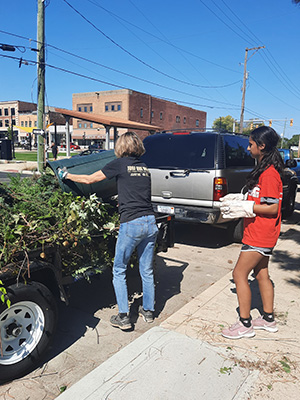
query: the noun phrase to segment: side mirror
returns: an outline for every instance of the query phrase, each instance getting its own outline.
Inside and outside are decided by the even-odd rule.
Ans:
[[[287,159],[285,163],[286,167],[291,168],[293,168],[297,166],[297,164],[296,160],[292,159]]]

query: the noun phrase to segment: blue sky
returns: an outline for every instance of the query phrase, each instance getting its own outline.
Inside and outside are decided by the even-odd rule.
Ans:
[[[247,65],[248,76],[244,119],[258,118],[273,121],[273,126],[279,134],[283,133],[286,118],[285,138],[300,133],[300,82],[299,77],[300,55],[300,7],[287,0],[172,0],[45,0],[46,63],[52,66],[46,68],[46,104],[66,108],[72,108],[72,93],[127,88],[170,100],[207,112],[207,127],[211,125],[216,118],[230,115],[239,120],[242,94],[243,66],[246,47],[267,46],[255,53],[250,50]],[[29,47],[36,47],[37,0],[16,0],[5,3],[1,10],[0,43],[20,46],[14,53],[0,50],[0,100],[20,100],[37,102],[36,66],[32,64],[19,66],[19,61],[2,56],[7,56],[36,61],[36,55]],[[81,77],[62,71],[57,68],[87,76]],[[295,123],[291,128],[289,122],[292,117]]]

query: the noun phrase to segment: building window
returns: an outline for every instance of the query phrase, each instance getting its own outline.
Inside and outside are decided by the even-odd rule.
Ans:
[[[164,113],[160,112],[160,120],[164,119],[163,118],[163,114]]]
[[[184,117],[183,122],[185,125],[186,123],[186,117]]]
[[[143,108],[141,108],[140,111],[140,117],[143,118]]]
[[[105,111],[108,112],[110,111],[114,112],[121,111],[121,104],[123,103],[119,102],[109,102],[105,103]]]
[[[9,115],[8,110],[8,108],[5,108],[4,111],[4,115],[7,116]]]
[[[82,123],[78,122],[78,128],[82,128]]]
[[[81,111],[81,107],[79,106],[78,106],[78,111],[82,112]]]
[[[28,125],[28,122],[26,120],[25,122],[25,127],[29,126]]]
[[[87,123],[84,123],[84,128],[87,128]]]
[[[90,128],[93,128],[93,123],[90,123]]]
[[[0,109],[0,116],[2,116],[2,109]]]
[[[32,125],[32,121],[29,121],[29,127],[33,126]]]
[[[5,120],[5,127],[9,127],[9,120]]]
[[[0,127],[4,126],[3,125],[2,120],[0,120]]]
[[[196,127],[199,127],[199,121],[200,120],[196,119]]]
[[[176,116],[176,123],[180,123],[180,116]]]
[[[15,115],[15,108],[11,108],[11,114],[12,116]]]
[[[21,126],[24,127],[24,121],[21,121]]]
[[[16,125],[16,120],[14,119],[12,119],[12,124],[15,125]]]
[[[84,112],[87,112],[87,106],[84,107]]]
[[[154,116],[154,111],[151,111],[151,118],[155,117]]]
[[[90,112],[94,111],[93,110],[93,106],[90,106]]]
[[[37,127],[37,121],[34,121],[34,126]]]

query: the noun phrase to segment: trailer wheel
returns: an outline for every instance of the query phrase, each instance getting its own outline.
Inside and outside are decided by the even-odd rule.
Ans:
[[[40,283],[32,282],[33,283],[13,285],[7,288],[8,296],[11,302],[11,306],[9,308],[4,304],[0,302],[0,382],[4,382],[9,381],[24,375],[34,369],[40,362],[52,339],[56,328],[57,318],[57,304],[52,294],[49,289]]]

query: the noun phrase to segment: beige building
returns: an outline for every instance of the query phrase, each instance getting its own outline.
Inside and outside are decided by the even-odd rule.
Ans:
[[[36,104],[27,102],[20,101],[16,100],[17,101],[0,101],[0,136],[3,137],[7,136],[7,128],[12,126],[18,126],[20,123],[20,116],[24,113],[31,113],[37,109]],[[20,132],[20,130],[14,127],[13,129],[16,138],[20,141],[23,134],[26,138],[26,132]],[[27,119],[27,125],[29,122]]]
[[[13,126],[15,142],[20,142],[23,140],[28,140],[28,130],[25,128],[37,128],[37,107],[36,103],[32,103],[20,101],[0,101],[0,136],[3,137],[7,136],[7,128]],[[65,120],[62,115],[55,113],[53,107],[45,107],[45,126],[52,123],[58,125],[58,126],[65,125]],[[57,129],[59,135],[62,129]],[[52,128],[51,130],[54,136],[54,129]]]
[[[206,126],[206,112],[179,105],[175,103],[150,96],[150,95],[127,89],[119,90],[105,91],[82,93],[74,93],[72,99],[73,110],[78,112],[93,113],[97,115],[101,115],[105,118],[111,118],[132,121],[161,127],[161,130],[204,130]],[[78,141],[80,145],[90,141],[100,142],[105,140],[105,127],[104,125],[73,118],[73,140]],[[139,131],[138,134],[143,137],[149,134],[149,131]],[[128,129],[122,128],[117,130],[119,134]]]

